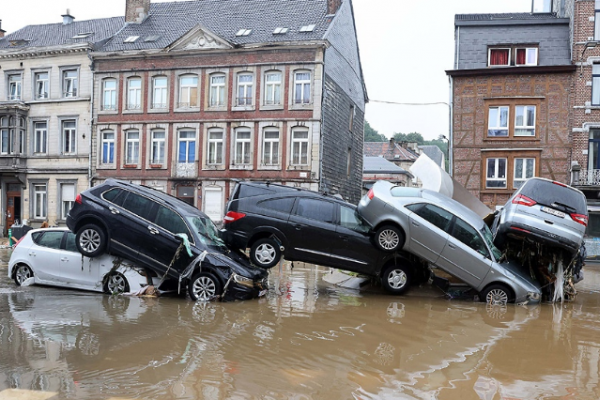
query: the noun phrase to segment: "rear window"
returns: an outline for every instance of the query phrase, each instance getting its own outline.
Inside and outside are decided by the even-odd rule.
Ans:
[[[114,188],[107,191],[102,194],[102,198],[106,200],[115,204],[121,205],[124,195],[121,194],[125,192],[121,189],[117,188]]]
[[[540,204],[550,206],[554,203],[557,202],[574,208],[574,210],[566,210],[571,212],[573,211],[580,214],[587,215],[587,209],[585,196],[579,192],[571,188],[562,186],[545,180],[532,179],[526,182],[519,193],[528,197]]]
[[[391,195],[394,197],[419,197],[419,192],[420,192],[418,188],[414,188],[398,186],[394,186],[390,191]]]

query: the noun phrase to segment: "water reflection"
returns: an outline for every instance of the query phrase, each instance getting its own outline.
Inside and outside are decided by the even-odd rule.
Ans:
[[[61,399],[107,399],[111,397],[165,399],[227,399],[231,398],[300,399],[361,398],[453,399],[544,398],[598,398],[599,330],[597,294],[583,291],[574,303],[536,306],[488,306],[467,301],[448,301],[428,287],[402,297],[388,296],[376,288],[359,292],[334,288],[322,282],[323,270],[297,264],[292,271],[288,265],[271,273],[271,291],[267,297],[256,301],[225,303],[195,303],[177,298],[141,298],[115,297],[40,287],[17,288],[6,277],[5,263],[0,268],[0,356],[0,389],[19,388],[58,392]]]

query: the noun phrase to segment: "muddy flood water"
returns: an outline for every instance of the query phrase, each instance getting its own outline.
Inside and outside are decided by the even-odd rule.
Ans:
[[[359,291],[334,287],[321,279],[330,269],[301,264],[273,269],[270,276],[271,288],[266,298],[244,302],[220,303],[196,303],[180,298],[129,298],[35,286],[19,288],[7,278],[7,249],[0,251],[0,399],[378,399],[600,399],[600,267],[588,265],[575,302],[494,308],[468,300],[450,300],[434,287],[414,288],[408,295],[397,297],[388,295],[378,288]]]

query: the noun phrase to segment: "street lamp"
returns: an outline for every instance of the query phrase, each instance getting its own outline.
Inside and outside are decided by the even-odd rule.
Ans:
[[[582,71],[584,55],[585,51],[589,48],[593,48],[597,46],[598,45],[598,41],[589,41],[587,42],[586,42],[583,50],[581,54],[580,61],[580,73],[579,77],[581,78],[583,76]]]

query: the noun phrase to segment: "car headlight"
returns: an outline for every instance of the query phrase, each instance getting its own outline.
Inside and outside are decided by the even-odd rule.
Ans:
[[[234,281],[239,284],[243,286],[246,286],[252,288],[254,287],[254,283],[252,279],[248,278],[245,277],[234,273],[233,276]]]
[[[528,298],[532,300],[536,300],[536,301],[540,299],[540,293],[534,292],[528,292]]]

